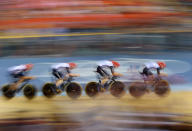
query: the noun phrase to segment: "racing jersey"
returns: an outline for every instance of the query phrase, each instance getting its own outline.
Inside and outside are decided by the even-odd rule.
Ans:
[[[62,72],[67,71],[67,73],[70,73],[70,69],[69,71],[70,65],[67,63],[57,63],[59,64],[55,64],[51,66],[52,69],[58,71],[58,72]]]
[[[155,62],[148,62],[150,63],[146,63],[144,64],[146,68],[147,67],[149,69],[153,69],[151,68],[155,69],[160,68],[158,64]]]
[[[114,67],[112,62],[107,60],[103,60],[105,61],[99,61],[97,64],[98,68],[99,66],[103,72],[107,75],[110,75],[104,70],[106,69],[110,69],[111,73],[114,73]]]
[[[155,62],[147,62],[149,63],[145,63],[144,65],[147,69],[151,70],[149,69],[156,69],[158,74],[160,74],[160,66]]]
[[[113,66],[113,63],[110,61],[104,60],[106,61],[100,61],[96,64],[99,66],[104,67],[108,67]]]

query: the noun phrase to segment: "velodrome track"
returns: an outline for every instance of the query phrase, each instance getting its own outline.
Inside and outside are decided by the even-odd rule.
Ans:
[[[192,130],[192,103],[191,98],[192,94],[191,89],[191,65],[192,63],[190,59],[191,53],[189,52],[174,52],[170,53],[168,52],[163,55],[156,54],[152,55],[111,55],[67,57],[47,57],[13,58],[2,58],[0,61],[1,66],[0,71],[1,85],[2,85],[8,82],[6,72],[7,67],[23,63],[34,63],[35,65],[34,69],[29,74],[38,78],[32,82],[38,87],[39,92],[37,97],[30,101],[23,97],[21,93],[11,100],[7,100],[0,96],[0,130],[46,130],[50,131],[71,130],[81,131],[98,130],[132,131],[149,130],[156,130],[160,131],[167,130]],[[140,65],[144,62],[155,60],[165,60],[168,68],[163,71],[174,79],[169,78],[171,85],[171,92],[169,96],[164,98],[159,98],[153,93],[145,95],[142,99],[136,99],[130,96],[128,93],[120,99],[116,99],[107,93],[101,95],[94,99],[87,97],[84,92],[78,100],[72,100],[63,93],[59,96],[57,96],[52,99],[48,99],[42,96],[41,92],[41,87],[44,82],[51,81],[50,65],[59,62],[75,62],[78,64],[78,68],[73,70],[74,73],[78,73],[82,76],[76,79],[76,81],[83,85],[89,81],[96,80],[94,72],[96,61],[105,59],[112,59],[120,62],[121,66],[117,71],[125,75],[119,80],[126,82],[132,82],[135,78],[134,74],[138,71],[127,69],[131,69],[133,65]],[[136,66],[139,70],[141,66]]]
[[[120,99],[113,98],[112,96],[104,94],[99,96],[95,99],[91,99],[85,96],[84,96],[77,100],[72,100],[65,96],[58,96],[52,99],[47,99],[43,97],[38,97],[30,101],[22,97],[18,97],[11,100],[7,101],[2,98],[0,100],[1,104],[0,105],[0,130],[35,130],[42,131],[40,130],[57,131],[64,130],[87,131],[92,130],[96,131],[103,130],[128,131],[136,130],[134,131],[149,130],[155,131],[180,130],[186,130],[190,131],[192,128],[192,111],[191,92],[172,92],[168,97],[164,98],[160,98],[152,94],[147,95],[140,99],[135,99],[128,95],[125,96]]]

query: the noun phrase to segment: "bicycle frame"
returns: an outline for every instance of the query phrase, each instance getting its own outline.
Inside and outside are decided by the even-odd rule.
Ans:
[[[101,87],[105,88],[109,88],[107,87],[112,84],[112,83],[116,81],[117,80],[114,80],[118,78],[115,76],[114,76],[110,78],[102,85],[101,83],[101,79],[99,79],[99,85],[101,85]]]
[[[70,84],[73,79],[74,81],[73,77],[69,77],[68,79],[64,81],[63,79],[63,82],[57,87],[55,87],[61,89],[61,86],[63,86],[64,88],[61,90],[65,89],[65,86],[66,87]],[[52,83],[57,83],[55,82],[55,78],[52,77],[52,79],[54,82]]]
[[[24,88],[26,84],[27,85],[30,81],[32,79],[28,79],[26,80],[25,80],[20,84],[16,90],[16,92],[20,92],[23,88],[23,86]]]
[[[153,91],[155,86],[161,79],[161,77],[160,76],[156,77],[152,80],[148,80],[144,77],[146,77],[144,74],[140,73],[144,82],[146,88],[149,88],[149,83],[148,85],[147,81],[152,81],[153,82],[150,87],[152,87],[149,89]]]

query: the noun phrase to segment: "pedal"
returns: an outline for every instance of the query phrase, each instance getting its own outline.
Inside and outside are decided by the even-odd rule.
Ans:
[[[56,93],[59,94],[63,91],[59,89],[56,89]]]
[[[106,89],[105,88],[101,88],[100,92],[101,90],[101,92],[105,92]]]

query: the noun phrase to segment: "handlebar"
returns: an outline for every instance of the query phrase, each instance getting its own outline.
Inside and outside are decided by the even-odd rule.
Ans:
[[[69,76],[67,80],[69,82],[75,79],[73,78],[75,77],[79,77],[77,76]]]
[[[110,79],[114,80],[120,78],[120,76],[112,76]]]
[[[23,82],[27,82],[33,79],[36,79],[36,77],[29,76],[25,76],[23,79]]]

